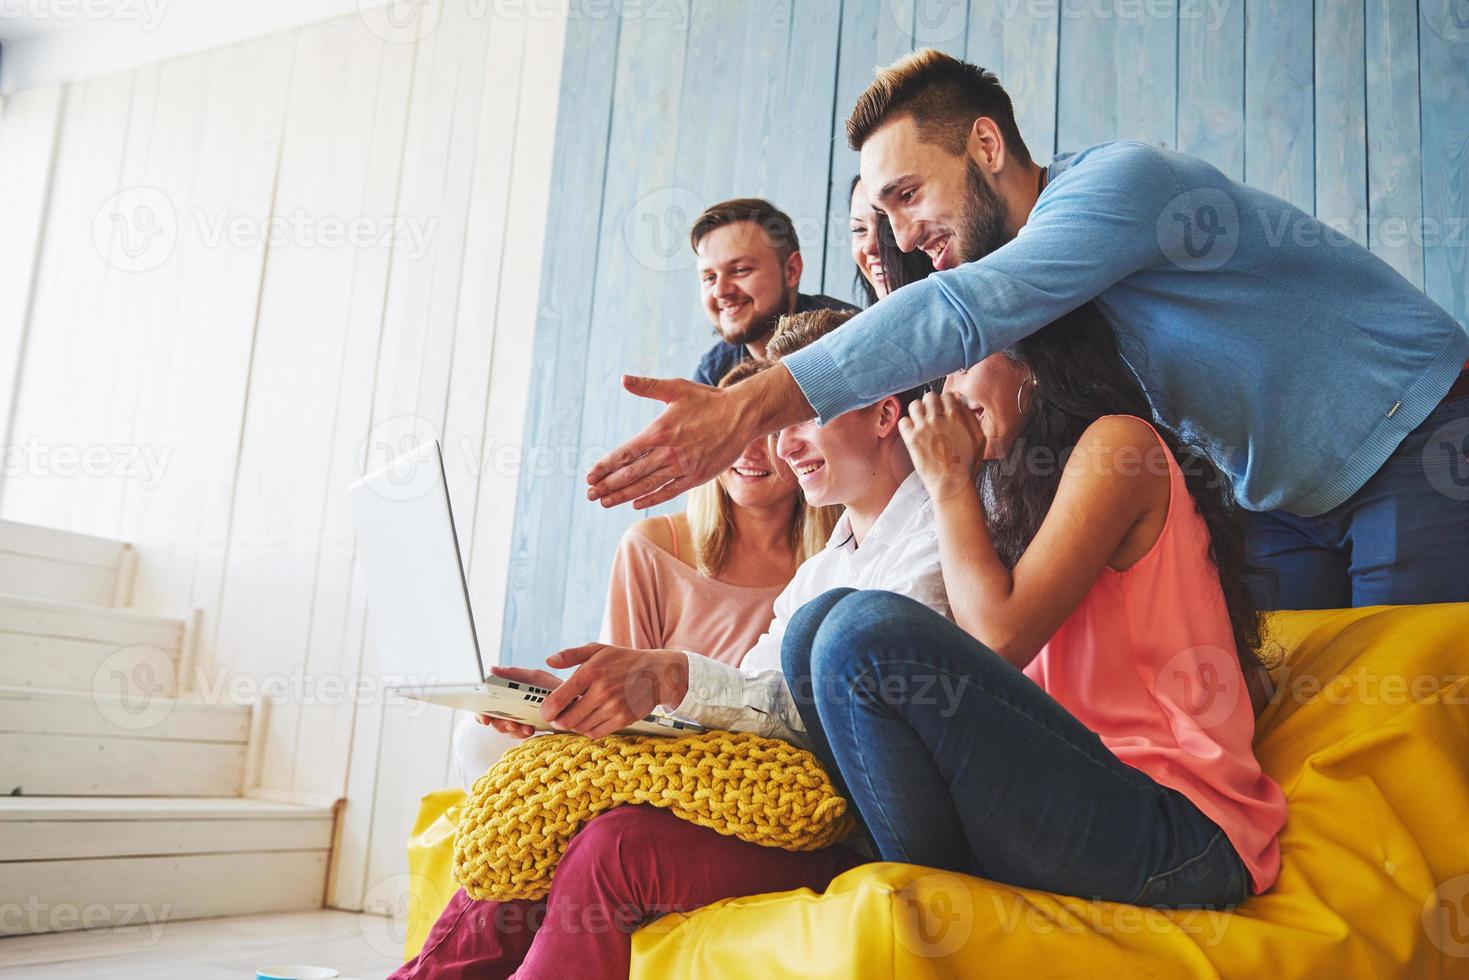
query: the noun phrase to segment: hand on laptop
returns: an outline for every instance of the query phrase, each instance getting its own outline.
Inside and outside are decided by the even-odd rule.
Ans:
[[[525,683],[544,688],[553,689],[562,683],[560,678],[546,671],[534,669],[512,667],[492,666],[489,671],[494,676],[521,683]],[[504,734],[527,739],[537,731],[533,727],[516,722],[495,718],[485,715],[477,715],[476,719],[481,724],[486,725]]]
[[[605,736],[642,719],[660,704],[674,705],[682,701],[688,686],[687,654],[671,650],[641,650],[594,643],[554,653],[546,662],[553,667],[578,667],[576,671],[556,688],[541,707],[542,718],[558,730],[575,732],[594,738]]]

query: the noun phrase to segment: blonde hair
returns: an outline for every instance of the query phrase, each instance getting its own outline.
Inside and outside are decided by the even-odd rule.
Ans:
[[[692,539],[695,567],[703,575],[712,578],[718,575],[728,558],[734,535],[733,501],[717,477],[689,491],[686,509]],[[790,540],[798,565],[823,550],[843,509],[836,506],[812,507],[800,495],[791,526]],[[747,359],[735,365],[720,381],[719,387],[728,387],[761,372],[767,365]]]
[[[767,342],[766,356],[769,364],[776,364],[784,357],[807,346],[841,326],[856,315],[856,310],[817,309],[783,315],[779,318],[771,339]]]
[[[889,120],[905,114],[913,117],[922,140],[946,147],[953,154],[963,153],[973,120],[982,117],[993,119],[1011,156],[1024,164],[1032,161],[1018,128],[1011,99],[993,73],[929,47],[915,51],[877,72],[874,80],[860,96],[845,123],[850,148],[857,151],[876,129]]]

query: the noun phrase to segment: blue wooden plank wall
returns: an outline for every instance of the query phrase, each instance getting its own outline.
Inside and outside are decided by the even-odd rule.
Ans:
[[[623,372],[686,376],[713,336],[701,312],[686,228],[703,205],[734,196],[767,195],[796,219],[806,265],[803,290],[850,296],[853,270],[846,249],[846,187],[857,166],[841,132],[845,115],[876,67],[917,46],[934,46],[994,69],[1012,94],[1022,130],[1036,158],[1116,137],[1141,138],[1206,158],[1227,172],[1308,208],[1372,249],[1456,315],[1469,323],[1469,6],[1462,0],[963,0],[675,0],[625,6],[624,16],[575,16],[569,24],[531,397],[503,640],[502,662],[533,664],[555,649],[593,639],[600,621],[609,560],[619,535],[638,515],[625,508],[609,513],[585,501],[583,475],[590,462],[651,419],[654,408],[620,392]]]

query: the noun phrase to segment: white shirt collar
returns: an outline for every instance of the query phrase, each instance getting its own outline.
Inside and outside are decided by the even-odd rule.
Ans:
[[[928,495],[917,473],[912,471],[901,483],[868,532],[862,545],[864,551],[873,545],[883,547],[907,525],[914,514],[928,502]],[[859,551],[852,532],[850,516],[845,510],[834,528],[827,547],[850,553]]]

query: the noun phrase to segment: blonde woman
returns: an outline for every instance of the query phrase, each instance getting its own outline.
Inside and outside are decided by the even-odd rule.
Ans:
[[[775,600],[801,563],[825,546],[841,508],[807,506],[789,467],[775,456],[767,439],[751,443],[738,460],[715,479],[691,492],[685,512],[640,520],[624,534],[613,560],[610,588],[599,642],[617,647],[696,651],[735,667],[770,625]],[[459,779],[468,787],[516,741],[533,733],[529,726],[480,717],[478,726],[467,716],[456,730],[454,742]],[[547,671],[497,666],[493,675],[553,688],[560,680]],[[720,383],[723,388],[760,370],[757,361],[737,363]]]
[[[783,431],[772,450],[798,473],[805,498],[846,508],[824,546],[804,562],[773,605],[772,615],[738,669],[683,650],[621,648],[595,644],[559,652],[547,660],[556,667],[580,663],[578,671],[558,686],[541,711],[553,724],[595,739],[640,716],[659,699],[672,699],[678,712],[715,727],[777,735],[800,745],[804,740],[794,694],[786,689],[778,661],[787,624],[801,617],[804,604],[832,587],[891,588],[944,612],[947,608],[931,505],[905,449],[897,426],[914,391],[817,425],[808,423]],[[461,887],[452,897],[417,955],[390,980],[490,980],[576,977],[599,980],[628,977],[632,932],[657,915],[691,910],[726,898],[805,888],[820,892],[837,875],[865,860],[860,853],[839,845],[801,853],[750,843],[682,819],[659,807],[627,805],[597,815],[575,833],[558,864],[546,899],[472,900]],[[769,349],[776,361],[846,321],[851,313],[817,309],[783,318]],[[649,690],[635,690],[634,676],[661,675]],[[762,445],[758,458],[776,465]]]

